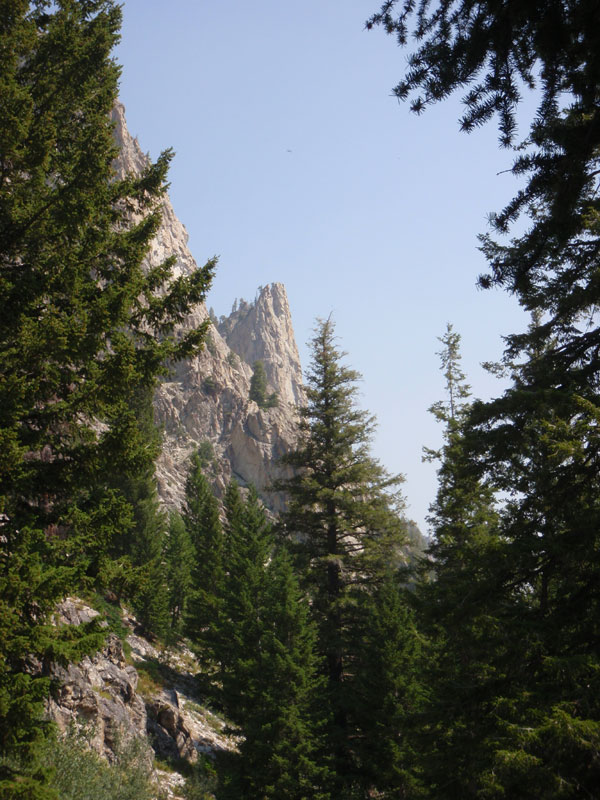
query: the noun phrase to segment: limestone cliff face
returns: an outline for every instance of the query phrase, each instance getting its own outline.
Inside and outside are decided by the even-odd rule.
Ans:
[[[253,483],[274,512],[282,508],[282,497],[266,492],[273,480],[287,471],[278,464],[278,458],[293,447],[296,437],[297,407],[302,401],[302,376],[285,287],[277,283],[261,288],[254,304],[241,303],[231,315],[212,327],[204,350],[190,361],[177,365],[155,394],[156,418],[165,431],[163,452],[156,467],[160,497],[167,506],[179,507],[183,500],[185,479],[191,455],[200,445],[206,453],[212,450],[212,479],[217,494],[222,494],[232,476],[242,484]],[[188,274],[198,267],[187,246],[188,235],[166,197],[162,224],[153,243],[148,259],[150,265],[156,265],[172,254],[176,256],[175,274]],[[130,136],[126,126],[123,106],[118,103],[113,113],[116,136],[122,150],[117,169],[119,173],[141,170],[146,161],[137,141]],[[252,363],[257,360],[263,361],[271,391],[278,392],[279,407],[261,410],[249,397]],[[198,326],[209,315],[204,305],[199,305],[184,323],[183,329]]]

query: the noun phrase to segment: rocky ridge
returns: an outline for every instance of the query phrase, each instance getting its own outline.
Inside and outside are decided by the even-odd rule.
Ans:
[[[278,464],[279,457],[292,448],[296,438],[297,406],[303,402],[301,369],[286,292],[283,284],[275,283],[260,289],[255,303],[241,302],[231,313],[211,328],[206,346],[198,356],[176,366],[159,388],[155,397],[156,419],[164,428],[164,447],[156,469],[160,498],[169,507],[181,507],[190,455],[201,446],[211,454],[213,484],[217,494],[222,495],[229,480],[234,477],[243,485],[254,484],[269,508],[277,512],[283,505],[282,497],[268,492],[269,484],[287,471]],[[148,257],[149,265],[157,265],[170,255],[176,255],[175,275],[188,274],[198,267],[187,245],[188,235],[167,197],[164,201],[163,220]],[[113,113],[115,132],[121,151],[117,166],[118,175],[141,170],[147,161],[136,139],[132,138],[126,127],[124,107],[118,103]],[[263,409],[249,399],[252,362],[263,360],[270,391],[278,393],[278,407]],[[200,304],[183,324],[182,330],[200,325],[209,316],[206,307]]]

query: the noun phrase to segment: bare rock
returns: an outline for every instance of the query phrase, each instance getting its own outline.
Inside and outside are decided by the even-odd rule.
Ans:
[[[154,749],[159,755],[169,758],[181,758],[193,763],[197,762],[198,754],[192,734],[186,724],[178,704],[177,693],[173,690],[164,690],[162,694],[154,698],[147,703],[148,723],[148,730],[153,740]]]
[[[255,303],[236,303],[231,315],[212,327],[204,350],[195,358],[177,365],[155,393],[155,416],[165,431],[163,450],[157,465],[157,480],[160,498],[167,507],[181,507],[190,456],[201,446],[211,445],[213,452],[211,468],[207,470],[217,495],[222,495],[232,476],[243,485],[253,483],[270,509],[280,510],[284,503],[283,497],[268,492],[272,481],[289,473],[276,462],[280,456],[294,447],[297,434],[297,407],[304,402],[301,369],[286,292],[283,284],[275,283],[260,289]],[[187,246],[188,235],[166,196],[163,205],[163,220],[149,251],[148,264],[153,267],[175,254],[174,275],[188,275],[199,268]],[[123,105],[117,103],[113,112],[115,135],[122,152],[115,165],[118,175],[141,171],[147,162],[138,142],[128,133]],[[270,390],[279,396],[279,407],[257,413],[257,406],[249,400],[252,365],[257,360],[263,360]],[[209,316],[205,306],[200,303],[176,330],[176,336],[201,324]]]
[[[249,304],[242,300],[239,305],[227,318],[220,321],[218,329],[230,348],[250,365],[259,360],[263,362],[268,382],[279,397],[280,401],[292,406],[303,404],[305,400],[303,387],[301,366],[293,329],[289,304],[285,288],[282,283],[273,283],[261,289],[254,303]]]
[[[109,760],[114,760],[117,743],[124,743],[133,738],[145,737],[147,722],[145,704],[136,692],[138,679],[136,670],[126,663],[121,641],[113,634],[109,634],[104,649],[92,657],[86,657],[77,664],[71,664],[67,667],[53,665],[50,672],[53,682],[53,690],[47,704],[47,714],[64,733],[72,723],[89,725],[93,735],[92,747]],[[150,761],[153,754],[148,746],[147,755]]]

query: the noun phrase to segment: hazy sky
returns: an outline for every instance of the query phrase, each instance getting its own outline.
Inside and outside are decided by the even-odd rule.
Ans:
[[[341,345],[348,353],[348,363],[363,374],[361,402],[380,422],[373,452],[390,471],[406,475],[407,512],[424,530],[428,506],[435,496],[435,466],[421,463],[421,448],[438,446],[442,433],[426,409],[444,394],[437,350],[448,320],[463,337],[463,367],[477,397],[499,393],[500,385],[483,371],[479,362],[498,359],[503,349],[501,336],[522,328],[526,321],[515,300],[499,291],[478,291],[474,282],[486,263],[477,249],[477,234],[487,230],[486,214],[502,207],[515,190],[510,153],[499,150],[493,125],[467,136],[458,131],[458,98],[417,117],[391,96],[407,57],[382,30],[364,31],[364,20],[378,8],[378,0],[305,0],[301,3],[264,0],[125,0],[123,38],[116,55],[123,67],[121,91],[130,130],[153,157],[168,146],[177,151],[170,174],[172,204],[190,234],[190,248],[199,264],[216,253],[221,257],[218,274],[208,301],[218,315],[229,313],[234,298],[254,299],[257,287],[278,280],[286,285],[303,366],[308,363],[307,343],[316,317],[334,316]]]

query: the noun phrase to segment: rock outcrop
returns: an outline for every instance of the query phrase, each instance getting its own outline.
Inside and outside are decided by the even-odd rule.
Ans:
[[[84,726],[88,732],[90,746],[111,763],[122,748],[135,738],[150,769],[156,757],[174,764],[185,761],[193,765],[201,754],[214,755],[217,751],[235,749],[237,741],[226,733],[224,722],[202,706],[195,694],[196,683],[194,676],[199,668],[191,652],[182,645],[169,652],[168,659],[149,642],[136,632],[136,620],[124,613],[122,623],[129,632],[126,638],[129,656],[125,655],[123,641],[113,633],[108,633],[104,648],[93,656],[86,656],[78,663],[64,667],[57,664],[50,665],[49,672],[54,688],[46,704],[47,716],[56,723],[60,731],[65,732],[72,726]],[[77,598],[71,597],[62,602],[57,609],[56,624],[82,624],[98,616],[98,612]],[[170,788],[183,784],[182,776],[157,769],[154,776],[168,797],[174,796]]]
[[[268,382],[277,394],[279,400],[291,405],[301,405],[305,402],[300,361],[295,339],[287,295],[282,283],[274,283],[259,290],[258,296],[254,303],[249,304],[243,300],[236,304],[228,318],[222,317],[218,324],[218,330],[230,348],[247,363],[252,365],[259,360],[263,362]]]
[[[92,735],[91,744],[96,751],[111,761],[114,757],[118,743],[125,743],[133,738],[146,741],[147,715],[145,703],[137,693],[138,673],[132,665],[127,664],[121,640],[115,634],[108,634],[104,649],[90,657],[84,657],[81,662],[64,667],[57,664],[52,666],[51,675],[55,687],[47,702],[47,713],[61,731],[65,731],[74,723],[88,727]],[[58,607],[58,620],[60,624],[78,624],[89,621],[99,613],[75,598],[68,598]],[[154,754],[148,744],[147,757],[151,764]]]
[[[180,507],[183,499],[185,480],[191,454],[200,447],[211,453],[213,485],[217,494],[221,496],[232,476],[243,485],[251,483],[256,486],[267,506],[275,511],[282,509],[284,498],[267,490],[273,480],[288,473],[278,463],[280,456],[292,448],[296,440],[297,407],[302,401],[302,376],[286,293],[282,283],[261,288],[254,304],[242,303],[229,315],[211,328],[206,346],[198,356],[176,366],[155,395],[156,418],[164,430],[164,447],[157,466],[159,495],[168,507]],[[156,265],[172,254],[176,256],[175,275],[188,274],[198,267],[187,246],[187,233],[166,197],[162,224],[153,243],[148,259],[150,265]],[[127,132],[123,106],[118,104],[114,110],[115,134],[122,150],[117,172],[140,171],[146,160],[137,141]],[[252,364],[257,360],[263,361],[270,390],[276,392],[279,399],[278,407],[263,409],[249,399]],[[204,305],[198,305],[181,328],[198,327],[209,315]]]

